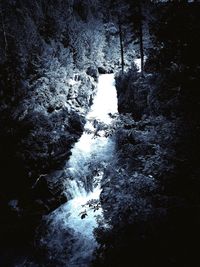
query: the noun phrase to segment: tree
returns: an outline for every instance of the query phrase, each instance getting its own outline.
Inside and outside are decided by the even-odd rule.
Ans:
[[[130,64],[137,53],[139,55],[141,64],[141,76],[144,77],[144,69],[145,49],[146,41],[149,37],[148,32],[148,20],[147,20],[150,1],[146,0],[139,1],[139,0],[134,1],[127,0],[125,1],[119,0],[110,3],[110,12],[109,21],[113,23],[116,28],[115,35],[119,36],[119,43],[120,57],[122,73],[124,72],[125,66]]]
[[[7,56],[8,44],[6,31],[4,19],[2,8],[0,5],[0,11],[1,21],[3,34],[5,47],[5,59]]]
[[[112,22],[115,26],[116,30],[113,35],[117,35],[119,38],[119,43],[121,67],[122,73],[124,73],[125,63],[126,65],[125,58],[125,50],[127,45],[129,44],[131,37],[132,34],[130,26],[130,20],[129,18],[131,14],[130,13],[130,6],[127,1],[117,0],[113,2],[115,3],[110,3],[110,9],[111,7],[110,16],[110,22]]]
[[[122,75],[124,72],[124,48],[123,33],[121,20],[119,14],[118,16],[118,22],[119,30],[120,46],[121,61]]]
[[[135,44],[138,44],[138,52],[140,56],[141,68],[141,76],[144,77],[144,58],[145,54],[144,49],[145,51],[144,44],[144,39],[147,38],[147,32],[145,32],[146,29],[144,28],[147,28],[147,22],[146,18],[145,13],[148,9],[148,5],[149,1],[144,1],[146,0],[138,1],[140,0],[132,2],[131,5],[131,11],[132,17],[131,19],[133,23],[133,28],[132,28],[134,35],[133,40]],[[145,5],[145,10],[144,8]]]
[[[140,1],[138,6],[139,12],[139,38],[140,50],[141,66],[141,75],[143,78],[144,74],[144,52],[143,37],[143,19],[142,8],[142,4]]]

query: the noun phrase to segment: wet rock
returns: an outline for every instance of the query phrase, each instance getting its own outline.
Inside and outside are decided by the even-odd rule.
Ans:
[[[74,131],[77,133],[82,132],[84,128],[85,122],[86,122],[85,118],[74,112],[72,115],[72,117],[71,115],[69,119],[69,123],[71,126],[70,132],[73,128],[73,132]]]
[[[98,67],[98,70],[99,74],[105,74],[109,72],[103,67]]]
[[[98,79],[98,75],[99,77],[98,70],[94,67],[89,67],[86,72],[89,76],[93,77],[95,80],[96,82]]]
[[[19,214],[20,210],[19,206],[17,205],[19,204],[18,201],[19,200],[14,199],[16,200],[10,200],[8,203],[9,208],[13,211]]]
[[[33,192],[34,206],[36,211],[41,211],[41,213],[46,214],[55,209],[59,207],[59,206],[67,201],[67,197],[64,193],[64,189],[63,185],[65,178],[66,180],[66,175],[64,171],[62,170],[58,170],[54,171],[48,175],[40,175],[37,180],[35,186],[34,184]]]

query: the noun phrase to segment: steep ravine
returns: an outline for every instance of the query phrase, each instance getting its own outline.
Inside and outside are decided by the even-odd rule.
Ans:
[[[56,2],[24,0],[18,1],[10,1],[2,0],[0,4],[1,21],[0,26],[0,129],[0,165],[1,171],[0,204],[1,213],[0,224],[0,265],[13,265],[13,260],[24,252],[32,241],[34,230],[44,214],[48,214],[67,201],[67,197],[63,192],[63,169],[71,154],[71,149],[83,133],[86,115],[91,105],[96,89],[99,66],[103,66],[105,61],[103,49],[106,45],[102,16],[95,2],[87,1],[71,1],[65,0]]]
[[[2,0],[0,7],[1,13],[0,36],[0,125],[0,160],[3,182],[0,191],[0,205],[3,215],[0,221],[1,229],[9,235],[10,230],[6,230],[8,225],[12,228],[13,217],[17,222],[22,215],[26,217],[39,216],[56,208],[66,199],[62,196],[60,200],[53,195],[60,194],[62,190],[58,182],[60,171],[68,158],[72,147],[82,134],[85,122],[85,116],[92,101],[98,75],[97,68],[103,60],[98,53],[102,53],[104,43],[99,42],[99,36],[103,36],[101,19],[98,15],[94,4],[86,0],[82,6],[82,1],[71,1],[65,0],[57,2],[22,0],[23,1],[10,1]],[[84,28],[86,40],[92,51],[97,50],[93,57],[82,44],[82,32]],[[91,77],[91,73],[87,74],[88,67],[94,67],[96,71],[95,77]],[[80,4],[84,13],[84,18],[79,11]],[[88,23],[84,23],[87,17]],[[99,34],[95,36],[97,30]]]
[[[93,232],[98,225],[97,221],[104,221],[100,202],[101,182],[102,177],[107,166],[112,159],[114,154],[115,144],[113,140],[106,136],[106,132],[111,131],[113,126],[114,121],[117,114],[117,99],[116,90],[114,84],[114,74],[100,75],[97,89],[97,93],[94,99],[94,102],[86,118],[86,122],[82,136],[72,149],[70,158],[67,162],[62,174],[62,179],[65,180],[65,195],[69,198],[67,202],[50,214],[43,218],[43,221],[37,231],[37,234],[35,239],[36,245],[35,249],[38,250],[38,254],[43,253],[38,265],[51,266],[56,266],[71,267],[77,266],[89,267],[93,258],[93,254],[98,245],[95,239]],[[104,108],[102,110],[102,103]]]
[[[0,0],[0,195],[0,267],[90,267],[128,267],[132,266],[143,267],[184,267],[199,266],[199,249],[197,245],[200,238],[200,166],[199,162],[200,154],[200,52],[200,8],[199,1],[190,1],[74,0]],[[113,85],[113,75],[102,75],[98,81],[99,74],[117,72],[115,79],[116,91]],[[116,102],[118,102],[118,114],[114,114],[116,110]],[[144,67],[139,58],[144,59]]]
[[[82,72],[70,79],[66,77],[65,84],[62,84],[59,90],[55,88],[55,92],[51,96],[45,95],[40,103],[39,98],[41,95],[41,88],[45,85],[45,90],[49,93],[49,85],[48,88],[45,80],[37,89],[38,94],[34,91],[23,100],[18,107],[13,107],[12,111],[14,116],[15,126],[13,132],[17,130],[18,134],[6,135],[6,129],[10,126],[7,124],[4,129],[4,135],[1,140],[2,148],[1,152],[5,151],[3,161],[5,162],[2,166],[2,174],[4,174],[4,179],[3,186],[0,193],[1,203],[0,203],[2,214],[0,221],[1,229],[1,265],[8,264],[12,266],[14,261],[27,250],[33,237],[34,230],[40,221],[43,215],[47,214],[58,207],[68,199],[64,193],[63,176],[63,169],[71,154],[70,150],[74,144],[80,137],[83,131],[85,123],[85,117],[91,103],[96,90],[96,83],[93,78]],[[48,106],[45,106],[45,100],[48,105],[53,101],[52,109],[48,111]],[[12,168],[7,166],[7,162],[12,162]],[[5,119],[2,115],[1,120]],[[18,154],[16,155],[13,150]]]

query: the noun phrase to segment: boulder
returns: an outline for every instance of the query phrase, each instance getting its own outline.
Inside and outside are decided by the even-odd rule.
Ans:
[[[98,70],[99,74],[104,74],[108,73],[106,69],[103,67],[98,67]]]
[[[86,74],[94,78],[95,81],[99,80],[98,79],[99,74],[97,69],[94,67],[88,67],[87,72],[86,70]]]

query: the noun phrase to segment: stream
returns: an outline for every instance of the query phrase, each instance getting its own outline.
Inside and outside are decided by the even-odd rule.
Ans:
[[[98,224],[98,220],[103,221],[103,215],[100,200],[101,187],[100,184],[104,169],[111,159],[115,149],[114,141],[105,134],[107,129],[112,126],[113,120],[117,113],[117,95],[114,80],[114,74],[102,74],[99,78],[96,96],[87,117],[87,121],[82,136],[72,149],[72,154],[66,165],[65,171],[66,175],[65,192],[69,200],[68,202],[47,216],[48,228],[44,236],[40,239],[40,243],[47,247],[49,260],[51,263],[52,259],[57,266],[74,267],[89,267],[93,257],[93,252],[98,246],[93,233]]]

